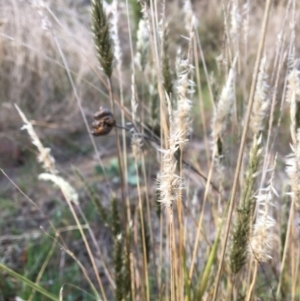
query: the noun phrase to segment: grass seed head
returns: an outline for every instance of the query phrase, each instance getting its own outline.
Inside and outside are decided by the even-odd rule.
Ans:
[[[96,47],[98,59],[102,67],[105,74],[109,77],[111,77],[112,71],[113,66],[112,66],[114,54],[113,53],[113,45],[112,40],[110,34],[110,25],[107,19],[106,15],[104,11],[102,0],[92,0],[92,30],[94,35],[94,39]]]

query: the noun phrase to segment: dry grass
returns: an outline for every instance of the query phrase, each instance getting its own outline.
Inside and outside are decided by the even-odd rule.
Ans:
[[[0,197],[0,250],[4,251],[0,265],[0,300],[17,300],[17,295],[27,300],[168,300],[172,301],[223,300],[296,300],[300,299],[299,192],[299,126],[300,78],[297,35],[300,31],[297,21],[300,10],[298,1],[235,1],[147,1],[104,4],[99,0],[88,3],[75,4],[57,0],[50,5],[41,1],[14,1],[0,5],[0,149],[3,193]],[[22,121],[29,137],[19,131]],[[92,117],[100,105],[104,107],[94,117],[92,126]],[[37,180],[51,181],[56,188]],[[39,166],[32,162],[36,156]],[[20,216],[24,221],[20,229]]]

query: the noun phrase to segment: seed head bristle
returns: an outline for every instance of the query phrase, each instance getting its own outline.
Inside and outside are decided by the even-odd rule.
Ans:
[[[42,165],[45,171],[54,174],[58,173],[55,167],[55,159],[51,156],[50,152],[50,148],[48,148],[44,147],[33,127],[31,122],[27,119],[25,115],[17,105],[15,103],[15,106],[20,116],[24,123],[24,124],[21,129],[26,129],[31,139],[33,144],[37,147],[39,153],[38,156],[38,162],[42,163]]]
[[[274,165],[272,169],[272,173],[270,179],[266,188],[260,189],[258,196],[256,197],[257,201],[257,212],[256,221],[253,227],[253,233],[249,245],[249,251],[252,256],[259,262],[265,262],[272,258],[271,253],[273,248],[274,238],[274,234],[272,231],[275,225],[275,221],[269,212],[272,204],[273,194],[278,195],[273,186],[274,171],[275,173],[276,156],[274,160]]]
[[[69,182],[68,182],[63,178],[57,175],[55,175],[47,173],[43,173],[39,175],[39,179],[42,180],[46,181],[50,181],[54,184],[59,187],[65,197],[70,201],[77,205],[79,204],[78,199],[78,195],[74,188],[71,186]]]
[[[231,111],[233,104],[235,91],[234,87],[235,75],[235,66],[236,58],[229,72],[225,86],[223,87],[221,95],[218,103],[214,111],[212,130],[212,134],[213,144],[215,148],[217,143],[217,142],[220,137],[222,137],[223,132],[225,129],[227,119],[231,113]]]
[[[251,120],[249,124],[250,129],[254,135],[256,135],[263,130],[263,123],[265,119],[270,103],[270,99],[268,94],[269,86],[267,82],[268,76],[266,72],[266,57],[263,57],[260,63],[260,68],[257,81],[252,112],[251,115]]]

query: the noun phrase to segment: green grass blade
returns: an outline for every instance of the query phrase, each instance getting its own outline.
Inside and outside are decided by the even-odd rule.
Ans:
[[[10,269],[4,265],[0,263],[0,270],[4,270],[5,271],[10,275],[20,281],[32,288],[34,290],[40,293],[51,300],[55,301],[59,301],[59,298],[50,293],[40,286],[31,281],[25,277]]]
[[[220,238],[221,231],[223,227],[224,219],[226,215],[228,207],[228,204],[227,207],[225,211],[224,212],[221,223],[219,227],[218,232],[211,251],[209,255],[209,257],[205,267],[201,281],[199,291],[198,289],[197,298],[194,300],[201,300],[203,296],[203,295],[206,291],[207,285],[211,271],[214,262],[218,247]]]

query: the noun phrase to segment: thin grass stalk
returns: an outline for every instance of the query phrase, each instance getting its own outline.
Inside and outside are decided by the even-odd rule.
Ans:
[[[197,44],[200,53],[200,57],[202,62],[206,80],[209,92],[211,103],[213,108],[214,106],[215,108],[215,103],[213,94],[211,84],[209,78],[208,72],[205,60],[202,47],[201,44],[200,38],[198,30],[196,30],[195,33]]]
[[[233,184],[230,200],[229,212],[225,231],[224,244],[222,248],[221,259],[219,265],[215,283],[216,286],[214,292],[212,301],[216,301],[218,290],[224,259],[227,244],[230,228],[232,216],[234,205],[235,195],[237,191],[238,182],[242,161],[243,153],[245,145],[247,132],[254,98],[255,90],[258,74],[259,68],[259,64],[261,60],[264,46],[267,26],[268,23],[271,4],[272,0],[267,0],[265,8],[260,40],[257,54],[251,87],[248,104],[248,107],[245,124],[243,131],[237,163]]]
[[[244,5],[244,11],[243,30],[244,34],[243,37],[244,46],[243,65],[243,69],[245,73],[245,78],[248,78],[248,70],[247,61],[248,55],[249,35],[249,19],[250,5],[249,0],[247,0],[245,4]],[[247,89],[246,84],[247,86],[247,82],[245,79],[243,82],[243,98],[246,99],[247,99]],[[244,107],[242,107],[242,112],[244,111]],[[243,106],[243,102],[241,105]]]
[[[99,263],[100,261],[104,271],[104,273],[106,276],[112,288],[115,289],[116,287],[116,285],[104,259],[101,252],[99,245],[90,225],[87,218],[86,217],[80,206],[77,206],[77,210],[78,209],[80,215],[87,226],[87,229],[91,238],[95,248],[97,252]]]
[[[120,99],[121,107],[123,108],[124,106],[124,95],[123,84],[122,63],[121,48],[119,39],[118,24],[119,19],[115,15],[114,17],[114,25],[115,31],[114,33],[115,37],[114,41],[116,53],[117,65],[118,79],[120,95]],[[127,152],[126,132],[122,130],[122,151],[123,157],[124,171],[128,171]],[[129,209],[128,186],[127,172],[125,172],[124,175],[124,189],[125,191],[128,221],[132,220],[131,219],[131,214]],[[121,123],[124,128],[126,127],[125,120],[125,114],[123,109],[121,111]],[[113,13],[118,16],[118,1],[114,0],[115,10],[117,10]],[[129,38],[131,39],[130,31],[129,32]],[[128,22],[129,30],[130,30],[130,25]],[[134,69],[134,64],[133,67]]]
[[[144,155],[141,153],[142,141],[134,131],[132,137],[132,150],[135,162],[135,170],[137,178],[138,202],[138,209],[140,218],[141,230],[142,247],[143,267],[143,273],[144,281],[142,285],[143,289],[144,295],[143,299],[150,300],[150,295],[148,267],[148,259],[147,257],[148,251],[146,243],[146,236],[144,216],[144,210],[143,206],[142,193],[140,185],[140,175],[138,165],[139,157]],[[136,100],[135,79],[134,75],[132,75],[132,93],[131,100],[132,116],[132,120],[134,127],[136,124],[136,113],[138,104]],[[145,180],[147,184],[146,174],[144,172]],[[150,218],[149,223],[150,225]]]
[[[161,148],[167,145],[167,138],[169,134],[168,128],[167,115],[167,109],[165,99],[165,95],[163,87],[162,65],[160,59],[158,44],[157,36],[156,35],[156,30],[155,21],[152,17],[150,21],[148,6],[147,8],[147,0],[142,0],[142,7],[144,18],[146,22],[148,27],[150,44],[152,56],[154,61],[157,77],[158,90],[160,102],[160,113],[161,135]],[[153,0],[150,0],[150,7],[152,16],[154,15],[153,4]]]
[[[135,301],[136,299],[136,294],[135,283],[136,279],[135,274],[134,263],[135,257],[134,259],[133,251],[132,253],[130,249],[130,251],[128,259],[129,266],[130,270],[129,269],[130,285],[130,292],[131,296],[129,297],[133,298],[130,300]],[[129,236],[129,234],[126,235]]]
[[[283,114],[283,107],[286,93],[287,85],[287,80],[285,76],[284,85],[282,91],[281,99],[280,104],[280,110],[279,108],[280,113],[279,117],[274,128],[274,133],[272,141],[271,146],[270,148],[272,149],[278,136],[279,130],[280,125],[282,120]],[[283,51],[282,55],[280,59],[280,63],[282,64],[282,69],[286,59],[287,53]],[[272,106],[271,109],[272,111]]]
[[[280,77],[280,73],[282,69],[285,56],[284,55],[283,51],[278,55],[280,55],[277,72],[273,91],[273,98],[272,96],[270,115],[268,126],[268,131],[266,144],[265,149],[265,154],[268,154],[269,150],[273,148],[273,145],[275,142],[276,135],[274,135],[273,142],[270,148],[269,148],[272,130],[273,126],[275,109],[278,86]],[[267,156],[264,156],[263,168],[263,172],[261,180],[261,188],[265,177],[265,172],[267,164]]]
[[[127,215],[123,215],[123,223],[124,229],[127,229],[128,225],[130,216],[130,209],[129,200],[127,197],[125,200],[124,187],[124,171],[122,163],[121,155],[121,151],[120,144],[118,136],[118,131],[117,127],[114,127],[116,144],[117,146],[117,154],[118,158],[119,172],[121,187],[121,192],[122,202],[123,212],[127,211]],[[128,258],[127,259],[127,264],[128,262],[127,268],[130,272],[131,270],[130,257],[131,250],[130,249],[130,244],[128,234],[126,230],[126,236],[125,238],[127,254]],[[115,117],[116,115],[115,104],[113,96],[111,78],[108,78],[109,93],[111,102],[112,110]],[[134,274],[130,274],[131,279],[130,282],[134,280]],[[127,203],[126,201],[127,198]]]
[[[39,285],[39,283],[50,260],[53,254],[55,248],[57,244],[57,235],[58,237],[57,233],[55,238],[56,239],[54,239],[50,249],[42,266],[39,272],[35,281],[35,284]],[[28,298],[28,301],[32,301],[33,298],[36,292],[37,291],[33,290]]]
[[[105,14],[102,0],[93,0],[91,13],[92,15],[92,29],[94,36],[94,40],[97,52],[98,60],[103,70],[107,77],[107,85],[112,109],[114,116],[116,115],[115,106],[113,95],[111,77],[113,69],[112,62],[113,64],[113,55],[114,57],[112,40],[110,34],[110,25]],[[121,158],[120,146],[118,136],[118,132],[117,127],[114,127],[115,133],[118,156],[118,161],[120,178],[121,186],[121,193],[123,208],[124,212],[126,207],[125,202],[124,187],[123,168]],[[127,222],[125,218],[124,223],[125,228],[127,223]]]
[[[278,34],[276,44],[275,56],[272,73],[271,78],[271,83],[273,83],[274,77],[276,72],[276,68],[278,69],[280,65],[280,57],[281,57],[280,53],[284,53],[284,48],[286,37],[285,31],[287,23],[289,16],[288,14],[290,5],[291,4],[291,0],[289,0],[286,7],[285,11],[285,15],[283,20],[280,32]]]
[[[184,285],[183,270],[184,264],[183,260],[184,244],[183,222],[182,198],[182,193],[180,190],[179,195],[177,199],[177,208],[178,222],[179,242],[178,267],[177,265],[178,281],[177,286],[179,290],[179,293],[177,297],[178,299],[176,300],[183,300],[184,290],[183,292]],[[179,170],[179,174],[180,178],[183,178],[183,169],[182,162],[183,150],[183,146],[180,150]],[[174,228],[174,232],[175,234],[175,230]]]
[[[151,220],[151,205],[149,197],[149,190],[147,182],[146,164],[145,159],[145,155],[142,151],[142,171],[144,180],[146,184],[145,185],[146,206],[147,214],[148,224],[150,235],[150,239],[151,245],[154,245],[154,241],[152,225],[153,224]],[[153,251],[155,251],[154,249]],[[155,258],[155,255],[154,256]]]
[[[20,274],[19,274],[5,266],[4,264],[0,263],[0,270],[2,270],[6,272],[6,273],[30,287],[34,290],[38,292],[49,299],[55,301],[59,301],[59,297],[58,299],[57,297],[40,286],[31,281],[27,278]]]
[[[238,1],[236,0],[231,0],[230,19],[231,20],[230,29],[228,35],[230,38],[233,50],[233,57],[238,57],[238,63],[237,61],[238,69],[238,73],[240,73],[240,64],[241,66],[239,54],[240,53],[239,44],[239,39],[241,28],[240,30],[241,24],[241,15],[239,11]]]
[[[159,220],[159,242],[160,240],[159,248],[159,252],[158,269],[158,276],[157,274],[158,282],[158,288],[161,289],[162,287],[162,278],[163,260],[163,224],[164,226],[163,217],[165,215],[161,214],[160,213]],[[162,294],[160,294],[159,299],[162,300]]]
[[[168,97],[166,97],[168,102],[169,124],[170,127],[169,132],[168,143],[167,148],[162,150],[161,173],[159,177],[158,186],[157,190],[159,191],[160,195],[159,201],[166,209],[167,221],[166,229],[168,236],[168,253],[170,257],[170,276],[171,296],[171,300],[174,301],[175,296],[174,275],[175,268],[173,256],[175,249],[173,249],[174,244],[173,219],[173,205],[176,201],[178,197],[178,192],[181,188],[181,180],[179,176],[175,174],[176,170],[177,163],[175,160],[174,155],[179,148],[179,144],[183,142],[179,128],[177,130],[173,121],[173,114],[172,110],[171,101]]]
[[[166,62],[168,64],[168,62],[169,61],[165,62],[166,54],[166,47],[165,41],[166,43],[165,36],[166,36],[165,29],[166,8],[166,4],[165,1],[167,0],[162,0],[161,3],[161,14],[160,22],[158,22],[157,15],[158,17],[157,8],[156,6],[156,22],[157,26],[161,26],[160,45],[160,57],[162,64],[162,70],[164,70],[164,66]],[[166,87],[165,90],[167,90]],[[156,0],[155,3],[156,5]],[[165,85],[165,80],[164,83]]]
[[[288,158],[287,163],[287,172],[289,176],[290,180],[291,192],[291,197],[292,203],[291,205],[287,231],[283,254],[280,269],[280,277],[277,289],[276,296],[278,299],[280,292],[282,283],[283,275],[287,253],[289,246],[289,242],[293,237],[293,230],[294,208],[299,208],[299,158],[300,136],[299,122],[298,118],[299,110],[299,104],[298,99],[300,91],[299,80],[299,71],[294,68],[291,71],[289,77],[289,84],[288,95],[287,99],[290,103],[290,120],[291,136],[293,144],[292,146],[293,156]],[[295,256],[293,249],[290,249],[290,253],[291,251]],[[293,242],[291,242],[292,246],[293,248]]]
[[[29,198],[21,188],[5,173],[3,169],[0,168],[0,170],[3,174],[13,186],[23,197],[39,211],[40,211],[43,216],[47,221],[55,233],[57,233],[57,231],[54,225],[49,219],[47,215],[45,215],[45,214],[31,198]],[[59,235],[60,238],[63,243],[65,243],[62,237]]]
[[[201,119],[202,127],[203,127],[204,139],[206,154],[206,158],[207,166],[210,166],[210,157],[209,142],[207,138],[207,131],[206,120],[204,112],[203,98],[201,85],[201,81],[199,63],[199,58],[197,49],[197,45],[196,41],[193,41],[193,48],[195,64],[197,88],[198,88],[199,103]]]
[[[62,250],[64,251],[74,260],[81,270],[83,274],[87,280],[96,298],[99,298],[100,301],[102,300],[96,288],[91,280],[85,267],[77,258],[74,254],[73,252],[72,252],[67,248],[61,245]]]
[[[141,155],[142,165],[142,176],[144,179],[145,185],[146,209],[147,221],[150,234],[150,241],[152,246],[154,246],[153,229],[153,223],[151,220],[151,209],[149,195],[148,183],[147,178],[146,168],[145,155],[143,151],[139,154]],[[141,63],[140,66],[142,70],[143,74],[142,89],[142,95],[144,95],[145,88],[145,84],[147,81],[145,75],[145,67],[142,62],[144,61],[142,58],[144,55],[145,50],[141,49],[142,53],[140,55],[141,59]],[[140,44],[141,48],[145,47],[145,42],[147,45],[146,38],[144,41],[143,38],[145,38],[142,34],[143,26],[141,26],[145,24],[145,21],[141,19],[139,23],[139,27],[138,30],[140,33],[140,35],[138,34],[138,41],[140,36],[140,40],[141,42]],[[141,123],[145,125],[145,117],[144,110],[142,110],[141,119]],[[156,254],[156,251],[154,247],[151,251],[153,252],[153,257],[156,258],[155,252]],[[141,134],[144,135],[145,129],[143,126]],[[144,99],[143,97],[141,106],[143,107],[144,105]],[[132,118],[134,125],[135,123],[134,117],[133,119],[134,114],[132,114]],[[135,91],[132,91],[132,98],[135,94]],[[154,269],[156,270],[156,265],[154,265]],[[131,90],[135,90],[134,86]],[[134,79],[134,76],[131,77]],[[135,157],[135,161],[137,160]],[[139,46],[136,47],[139,48]],[[157,273],[157,271],[154,272]],[[143,23],[140,22],[142,21]],[[145,64],[146,65],[147,61]]]
[[[223,224],[225,220],[226,214],[228,208],[228,204],[227,203],[227,207],[223,214],[221,223],[220,223],[218,231],[212,248],[209,254],[209,256],[206,264],[204,270],[201,280],[200,285],[200,287],[197,293],[197,298],[195,299],[201,301],[205,292],[206,292],[207,286],[210,276],[213,266],[214,261],[216,257],[220,240],[220,237],[222,232]]]
[[[123,240],[121,226],[121,222],[117,202],[117,198],[112,196],[111,203],[111,207],[112,231],[114,243],[113,257],[114,267],[115,287],[115,293],[114,293],[116,301],[122,301],[124,297],[126,291],[125,284],[122,273],[123,266]]]
[[[79,97],[77,89],[72,76],[66,59],[59,42],[56,36],[53,31],[54,30],[50,30],[61,57],[68,77],[77,102],[77,105],[79,109],[83,119],[87,132],[90,132],[88,123],[84,110],[82,106],[80,97]],[[100,166],[102,166],[102,167],[104,171],[104,176],[107,181],[107,178],[102,160],[99,153],[94,139],[92,135],[90,134],[89,136],[95,152],[98,161]]]
[[[286,74],[284,80],[284,85],[282,90],[282,94],[280,106],[280,114],[277,122],[276,131],[273,140],[273,145],[272,143],[273,146],[278,135],[280,125],[283,117],[285,98],[286,98],[286,94],[288,87],[288,83],[289,79],[288,75],[291,70],[290,66],[287,64],[288,65],[287,67]],[[288,54],[284,53],[284,57],[285,56],[287,55],[287,60],[289,64],[289,60],[293,60],[295,59],[294,56],[293,51],[295,43],[295,33],[296,32],[292,31],[291,36],[291,40],[289,44]],[[291,2],[291,0],[289,0],[289,5]],[[285,57],[283,59],[283,61],[285,61]]]
[[[175,283],[174,278],[175,274],[174,259],[173,252],[174,248],[174,244],[173,217],[173,210],[172,205],[166,208],[167,214],[167,220],[166,218],[167,223],[169,243],[169,247],[170,265],[170,294],[171,292],[170,297],[171,295],[170,301],[176,301],[175,296]]]
[[[276,295],[276,299],[279,299],[280,297],[281,287],[284,275],[283,270],[284,272],[285,264],[289,247],[289,243],[290,239],[292,226],[293,222],[294,210],[294,204],[295,203],[291,202],[291,207],[290,207],[288,223],[284,248],[282,259],[280,265],[279,281],[277,286]]]
[[[99,198],[96,191],[93,188],[86,180],[80,171],[76,168],[74,168],[75,173],[78,177],[84,186],[88,194],[89,198],[92,202],[97,211],[99,216],[102,220],[106,226],[109,226],[108,216],[106,211],[104,207],[103,207]]]
[[[214,159],[217,153],[217,149],[215,146],[213,149],[212,159],[207,179],[208,179],[205,188],[201,213],[198,221],[197,228],[197,229],[193,251],[190,268],[189,273],[189,280],[191,284],[195,263],[198,249],[200,240],[200,236],[202,227],[203,219],[205,210],[205,206],[207,201],[209,189],[210,185],[209,184],[212,178],[214,166]]]
[[[190,282],[192,279],[193,271],[197,253],[199,244],[202,225],[204,214],[206,202],[208,197],[209,187],[208,183],[210,183],[213,174],[215,159],[218,154],[218,142],[224,130],[224,122],[230,109],[232,103],[233,95],[234,77],[235,59],[234,61],[228,75],[228,77],[222,91],[218,105],[215,111],[213,122],[213,134],[212,132],[213,142],[212,159],[205,188],[204,196],[203,201],[201,213],[198,222],[196,236],[194,244],[192,259],[190,268],[189,272]]]
[[[231,48],[230,50],[229,43],[230,41],[228,31],[229,33],[229,29],[228,20],[229,19],[226,6],[224,0],[221,1],[222,9],[224,24],[224,45],[221,54],[223,62],[224,68],[225,73],[228,73],[228,61],[231,61],[232,59]]]
[[[94,257],[92,254],[91,250],[86,238],[85,234],[84,234],[82,225],[80,223],[71,201],[68,195],[67,196],[63,190],[61,190],[62,193],[69,207],[75,221],[84,243],[89,256],[89,258],[91,262],[99,287],[105,301],[106,300],[107,301],[106,295],[100,278]],[[74,259],[83,272],[91,287],[94,293],[97,298],[101,298],[100,297],[85,268],[70,250],[64,246],[61,246],[65,251],[68,254]]]
[[[148,272],[147,253],[145,233],[145,232],[144,211],[142,201],[142,194],[140,186],[140,178],[139,174],[137,157],[135,155],[135,167],[137,178],[138,201],[139,203],[138,208],[139,206],[139,211],[141,223],[142,240],[143,260],[143,267],[145,283],[144,284],[144,288],[143,288],[146,292],[146,300],[148,301],[151,299],[150,298],[149,277]]]
[[[192,49],[194,42],[194,25],[195,21],[193,17],[192,20],[189,20],[191,24],[189,35],[189,43],[186,61],[184,61],[180,58],[179,58],[177,79],[178,77],[177,90],[178,88],[177,95],[178,100],[177,103],[177,110],[173,113],[176,117],[176,125],[180,132],[179,140],[183,141],[179,145],[179,176],[182,180],[183,176],[183,156],[184,146],[187,140],[186,138],[188,134],[190,118],[189,118],[191,107],[190,101],[188,98],[188,94],[194,93],[193,86],[193,82],[191,83],[189,78],[192,71],[190,64]],[[178,195],[177,202],[178,227],[179,237],[179,245],[178,268],[180,270],[175,271],[175,275],[178,275],[177,287],[180,292],[180,300],[182,300],[184,294],[183,290],[184,286],[183,267],[183,251],[184,247],[183,224],[182,195],[182,191],[180,190]],[[174,230],[174,236],[175,234],[175,228]]]
[[[76,213],[73,207],[73,203],[79,207],[78,196],[76,192],[72,186],[65,180],[61,177],[57,175],[57,171],[54,164],[55,160],[50,154],[50,150],[45,148],[44,147],[33,129],[32,124],[28,121],[26,117],[16,104],[15,106],[26,127],[28,133],[32,140],[34,145],[38,148],[39,154],[38,160],[43,163],[43,167],[47,173],[40,174],[39,178],[43,180],[49,180],[59,187],[66,201],[77,224],[79,230],[82,236],[84,242],[94,270],[100,289],[104,299],[106,301],[106,297],[101,280],[98,273],[94,258],[81,225],[79,221]]]
[[[245,301],[250,301],[252,296],[256,281],[257,277],[258,265],[258,261],[255,260],[254,262],[253,275],[252,281],[249,289],[247,292],[247,295]]]
[[[297,242],[298,244],[295,249],[296,249],[297,253],[295,256],[296,260],[295,267],[295,273],[294,280],[292,284],[292,298],[294,298],[294,300],[297,300],[298,297],[298,300],[300,295],[299,288],[299,262],[300,254],[299,241],[297,240],[295,240],[296,244]]]
[[[152,252],[155,263],[157,256],[157,249],[154,247],[155,245],[153,230],[153,223],[151,219],[151,210],[152,208],[149,196],[149,193],[146,169],[145,156],[144,152],[143,151],[141,155],[142,157],[142,169],[143,177],[145,182],[146,206],[147,215],[149,232],[150,236],[150,245],[153,246],[150,251],[149,249],[149,256],[151,256],[151,252]],[[158,283],[158,279],[159,279],[158,275],[158,271],[156,263],[153,264],[154,272],[156,275],[155,279],[156,283],[157,285]],[[160,287],[159,284],[158,287]]]
[[[68,196],[64,194],[63,190],[62,192],[67,202],[74,219],[78,227],[78,229],[81,235],[87,251],[93,268],[99,287],[104,301],[107,301],[107,299],[103,284],[100,278],[97,265],[96,264],[94,255],[93,255],[90,247],[86,237],[82,228],[82,226],[79,220],[72,203],[68,197]]]
[[[180,300],[179,297],[179,292],[180,288],[179,279],[180,275],[179,275],[181,267],[179,264],[177,248],[176,237],[176,232],[174,220],[172,220],[172,242],[171,240],[172,246],[172,256],[173,274],[174,296],[174,300]]]
[[[191,295],[192,295],[188,272],[189,272],[187,266],[187,260],[186,251],[184,248],[183,253],[183,260],[184,278],[184,294],[185,298],[183,300],[191,301],[192,299]],[[185,245],[185,240],[184,243]],[[185,237],[185,234],[184,235]]]
[[[134,76],[135,73],[134,58],[133,44],[132,41],[133,41],[132,36],[130,17],[129,5],[128,0],[126,0],[126,10],[127,24],[128,28],[129,42],[130,46],[131,64],[131,68]]]
[[[294,284],[296,279],[295,278],[296,271],[295,270],[296,266],[295,261],[296,257],[295,246],[296,235],[295,234],[295,228],[294,223],[292,223],[291,236],[290,255],[291,276],[291,300],[296,300],[295,297],[295,293]],[[294,216],[292,216],[293,221],[294,220]]]

